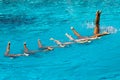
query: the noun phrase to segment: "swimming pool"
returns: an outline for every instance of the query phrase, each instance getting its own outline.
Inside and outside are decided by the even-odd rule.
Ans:
[[[119,9],[120,1],[118,0],[102,0],[104,1],[98,0],[93,1],[89,0],[61,0],[63,1],[55,0],[17,0],[1,0],[0,3],[0,45],[1,54],[0,55],[0,80],[25,80],[23,79],[30,80],[120,80],[120,54],[119,50],[120,44],[120,31],[119,33],[120,28],[119,24],[120,18],[120,7]],[[93,34],[93,30],[94,24],[95,14],[97,10],[102,10],[100,25],[102,29],[110,28],[112,34],[103,37],[98,40],[95,40],[90,43],[84,44],[73,44],[68,47],[64,48],[56,48],[54,51],[38,53],[27,57],[21,57],[13,59],[8,58],[4,57],[4,53],[6,49],[7,43],[9,41],[11,41],[11,53],[22,53],[23,49],[23,42],[26,41],[27,45],[30,50],[38,50],[37,39],[40,38],[43,44],[47,46],[50,45],[54,45],[56,44],[48,39],[52,37],[57,39],[63,42],[70,41],[63,35],[67,32],[71,34],[75,38],[76,38],[70,29],[71,26],[74,26],[78,30],[81,35],[85,36],[89,36]]]

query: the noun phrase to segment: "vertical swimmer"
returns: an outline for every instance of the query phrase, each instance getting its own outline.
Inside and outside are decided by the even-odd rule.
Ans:
[[[98,37],[109,34],[108,32],[104,32],[100,33],[100,26],[99,28],[100,19],[101,11],[98,10],[96,13],[95,25],[94,32],[94,36],[91,37]]]
[[[99,34],[100,30],[99,27],[100,17],[101,11],[97,11],[96,14],[95,26],[94,31],[94,35],[95,35]]]

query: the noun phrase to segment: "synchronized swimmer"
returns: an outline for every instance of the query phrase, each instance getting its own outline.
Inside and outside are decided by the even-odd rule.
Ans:
[[[9,57],[13,57],[26,56],[30,56],[28,55],[40,52],[42,52],[51,51],[55,49],[53,48],[62,48],[75,43],[83,43],[90,42],[95,39],[97,39],[102,36],[110,34],[107,32],[108,31],[100,33],[100,30],[99,25],[100,19],[101,11],[98,10],[96,13],[95,26],[94,31],[92,36],[81,36],[74,27],[71,27],[71,29],[74,34],[77,38],[78,39],[74,39],[71,35],[67,33],[65,34],[67,38],[69,38],[70,41],[69,42],[65,42],[63,43],[60,41],[53,38],[51,38],[49,39],[53,41],[58,45],[52,46],[43,46],[39,38],[37,44],[38,42],[38,50],[29,50],[27,47],[26,42],[24,42],[24,49],[23,54],[10,54],[10,41],[8,42],[5,54],[5,56]]]

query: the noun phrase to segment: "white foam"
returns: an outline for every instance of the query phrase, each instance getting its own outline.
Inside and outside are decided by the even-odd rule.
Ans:
[[[87,22],[86,24],[88,29],[94,28],[94,23],[92,22]]]
[[[120,31],[120,29],[118,29],[112,26],[104,26],[100,27],[101,32],[106,32],[107,31],[109,33],[118,33],[116,32]],[[88,29],[91,29],[95,27],[94,23],[92,22],[87,22],[86,25]]]
[[[120,31],[120,29],[116,29],[115,27],[111,26],[104,26],[100,27],[100,28],[102,32],[106,31],[110,33],[118,33],[116,32]],[[95,27],[94,22],[87,22],[86,25],[88,29],[91,29]]]
[[[109,33],[117,33],[119,30],[112,26],[107,26],[109,27],[101,27],[102,32],[107,31]]]

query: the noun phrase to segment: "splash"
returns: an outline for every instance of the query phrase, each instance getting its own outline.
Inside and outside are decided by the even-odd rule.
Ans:
[[[86,23],[87,29],[95,28],[94,27],[94,23],[92,22],[88,22]]]
[[[106,31],[110,33],[117,33],[119,30],[112,26],[108,26],[106,27],[101,27],[102,32],[103,31]]]
[[[105,32],[106,31],[110,33],[118,33],[116,32],[120,31],[120,29],[118,29],[112,26],[103,26],[100,28],[102,32]],[[95,26],[93,22],[88,22],[86,23],[87,29],[93,29]]]

